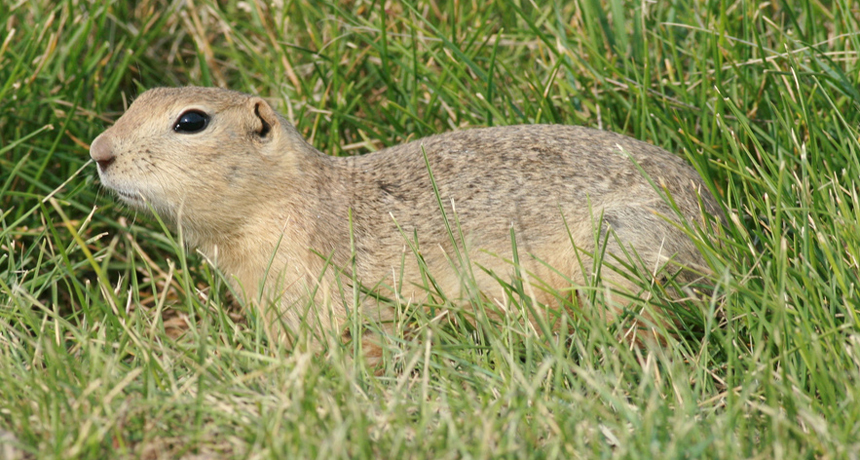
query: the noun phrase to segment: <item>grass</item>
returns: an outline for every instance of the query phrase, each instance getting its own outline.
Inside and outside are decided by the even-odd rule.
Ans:
[[[860,299],[858,294],[860,159],[860,10],[855,2],[779,2],[578,0],[547,5],[526,1],[253,2],[188,1],[91,2],[39,0],[0,5],[0,151],[0,458],[101,458],[856,458],[860,449]],[[220,85],[269,97],[319,149],[334,155],[360,154],[434,133],[476,126],[540,123],[582,124],[624,133],[681,154],[701,172],[727,211],[728,226],[700,242],[714,273],[714,294],[688,304],[698,328],[660,349],[632,350],[615,340],[615,327],[583,314],[568,318],[573,339],[561,345],[515,322],[465,332],[415,314],[421,339],[393,347],[380,376],[345,358],[354,352],[350,345],[333,346],[323,355],[296,353],[266,341],[260,319],[236,308],[220,275],[146,216],[130,214],[99,188],[87,146],[144,87],[186,84]],[[509,303],[525,309],[514,282]]]

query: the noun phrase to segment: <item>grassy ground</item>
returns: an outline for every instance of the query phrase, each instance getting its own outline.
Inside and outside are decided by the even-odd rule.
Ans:
[[[274,2],[33,0],[0,4],[0,182],[0,457],[13,458],[695,458],[858,458],[860,447],[860,206],[860,92],[860,6],[847,0],[780,2],[575,0],[548,6],[526,1]],[[100,187],[86,147],[143,88],[186,84],[225,86],[269,97],[317,147],[333,155],[359,154],[437,132],[466,127],[526,123],[582,124],[624,133],[684,155],[707,179],[728,213],[728,227],[701,241],[714,273],[715,293],[689,305],[693,330],[661,349],[631,350],[615,341],[614,328],[583,314],[570,317],[573,339],[561,345],[514,323],[470,334],[418,318],[421,339],[393,350],[381,376],[343,358],[353,348],[333,346],[325,355],[296,354],[264,340],[259,320],[232,305],[222,278],[195,255],[188,255],[149,218],[122,210]]]

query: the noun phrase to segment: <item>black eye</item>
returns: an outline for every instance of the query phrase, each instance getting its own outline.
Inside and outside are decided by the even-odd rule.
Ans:
[[[201,111],[195,110],[191,110],[182,114],[176,122],[173,128],[175,132],[190,134],[199,132],[207,127],[209,120],[209,116]]]

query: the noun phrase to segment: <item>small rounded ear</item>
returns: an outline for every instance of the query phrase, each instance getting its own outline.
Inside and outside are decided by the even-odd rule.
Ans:
[[[261,139],[267,139],[270,135],[273,129],[279,126],[279,117],[269,104],[261,98],[250,98],[249,105],[253,111],[254,117],[252,128],[256,136]]]

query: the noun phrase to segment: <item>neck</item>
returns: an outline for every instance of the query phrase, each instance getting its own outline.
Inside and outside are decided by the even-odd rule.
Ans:
[[[324,268],[324,259],[319,254],[326,256],[335,249],[333,242],[349,241],[347,234],[340,238],[333,234],[349,226],[343,200],[342,179],[330,163],[335,160],[318,153],[314,155],[304,155],[291,159],[291,164],[286,167],[273,168],[272,175],[283,172],[282,176],[268,178],[229,219],[203,226],[208,232],[194,232],[194,221],[187,221],[185,236],[188,244],[196,248],[226,276],[246,304],[278,299],[282,303],[296,300],[306,291],[302,284],[307,283],[314,284]]]

